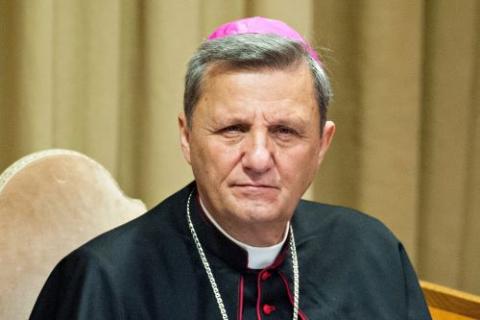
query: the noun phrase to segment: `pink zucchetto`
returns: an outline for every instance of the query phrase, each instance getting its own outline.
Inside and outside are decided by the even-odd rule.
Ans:
[[[212,33],[208,36],[208,40],[217,39],[239,34],[273,34],[298,42],[302,44],[312,58],[317,61],[320,62],[319,58],[316,52],[302,36],[292,28],[282,21],[260,17],[252,17],[250,18],[246,18],[229,22],[220,26]]]

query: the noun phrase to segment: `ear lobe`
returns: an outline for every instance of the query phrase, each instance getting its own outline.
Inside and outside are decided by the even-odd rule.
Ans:
[[[320,165],[324,159],[325,155],[329,148],[335,134],[336,129],[335,125],[333,121],[326,121],[325,126],[324,125],[322,136],[320,149],[319,154],[318,165]]]
[[[190,165],[191,163],[190,150],[190,129],[188,126],[186,118],[184,113],[182,112],[181,112],[178,117],[178,123],[180,136],[180,140],[182,152],[185,159]]]

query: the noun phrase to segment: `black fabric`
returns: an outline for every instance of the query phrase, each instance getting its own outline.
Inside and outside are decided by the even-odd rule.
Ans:
[[[67,256],[53,270],[39,296],[30,319],[89,319],[220,319],[217,303],[187,227],[186,212],[187,197],[196,187],[192,183],[137,219],[102,235],[84,245]],[[299,259],[300,277],[300,319],[403,319],[430,319],[417,279],[402,245],[379,221],[351,209],[301,201],[297,208],[292,221]],[[291,295],[293,290],[291,257],[287,245],[272,265],[263,270],[251,270],[247,268],[247,253],[224,237],[204,216],[197,201],[192,202],[192,219],[214,273],[230,319],[290,319],[292,315]]]

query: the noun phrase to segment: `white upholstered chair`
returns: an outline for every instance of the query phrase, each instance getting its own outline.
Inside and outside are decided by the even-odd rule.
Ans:
[[[145,205],[140,201],[126,197],[108,171],[95,161],[80,153],[67,150],[53,149],[32,154],[17,161],[0,176],[0,319],[27,319],[37,296],[49,273],[61,258],[80,245],[95,236],[130,220],[146,211]]]

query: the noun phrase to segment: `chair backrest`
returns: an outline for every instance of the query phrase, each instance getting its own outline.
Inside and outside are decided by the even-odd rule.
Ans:
[[[457,320],[480,319],[480,297],[475,295],[456,290],[436,284],[425,281],[420,281],[421,286],[428,304],[433,320]]]
[[[49,273],[60,259],[74,249],[93,237],[136,217],[147,210],[141,201],[128,198],[122,192],[108,171],[95,161],[80,153],[68,150],[54,149],[36,153],[23,158],[13,164],[0,177],[0,319],[27,319],[37,296]]]

